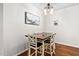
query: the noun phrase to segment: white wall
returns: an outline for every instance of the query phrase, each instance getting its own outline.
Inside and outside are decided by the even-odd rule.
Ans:
[[[0,3],[0,55],[3,55],[3,38],[2,40],[3,32],[3,4]]]
[[[42,32],[42,26],[43,22],[42,24],[42,18],[40,10],[36,8],[35,7],[30,5],[31,4],[18,4],[14,3],[16,4],[12,3],[14,4],[11,3],[7,4],[9,3],[5,4],[4,5],[4,25],[3,23],[4,27],[3,25],[4,32],[3,33],[4,47],[4,55],[14,55],[21,51],[25,49],[25,47],[28,48],[27,45],[28,40],[26,39],[24,35],[28,33],[34,32],[32,33],[37,32]],[[40,18],[40,22],[41,20],[40,25],[41,26],[37,26],[33,25],[23,24],[25,23],[24,20],[25,22],[25,17],[24,12],[26,11],[32,13],[39,16]]]
[[[44,16],[45,18],[44,20],[47,20],[46,23],[47,24],[46,29],[47,29],[46,31],[48,31],[48,32],[56,32],[57,33],[56,38],[55,38],[57,42],[62,44],[70,45],[70,46],[78,47],[79,48],[79,5],[75,5],[76,6],[68,7],[68,8],[61,9],[56,11],[55,10],[53,15],[49,17],[49,16],[47,17],[47,16]],[[59,24],[58,24],[58,26],[54,26],[53,23],[54,20],[57,20]],[[47,18],[46,17],[47,17]]]

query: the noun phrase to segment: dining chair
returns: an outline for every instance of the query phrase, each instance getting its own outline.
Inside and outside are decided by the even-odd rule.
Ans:
[[[40,50],[42,46],[42,43],[37,41],[37,38],[32,35],[28,35],[29,43],[29,57],[31,55],[31,56],[35,53],[35,56],[37,56],[37,50],[39,49]],[[35,50],[36,51],[32,53],[32,54],[30,54],[31,50],[30,51],[31,48]]]
[[[52,35],[48,38],[47,39],[44,43],[45,45],[45,50],[46,52],[51,54],[51,57],[53,53],[55,56],[55,48],[56,50],[55,44],[55,40],[54,40],[56,33],[53,34],[50,34]]]

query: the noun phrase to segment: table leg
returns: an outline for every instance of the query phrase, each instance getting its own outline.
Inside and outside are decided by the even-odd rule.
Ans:
[[[44,41],[42,41],[42,45],[43,43],[42,48],[42,56],[44,56]]]

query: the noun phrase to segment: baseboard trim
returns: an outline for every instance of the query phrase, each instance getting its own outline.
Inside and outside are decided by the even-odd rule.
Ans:
[[[64,45],[73,47],[78,48],[79,48],[79,46],[77,46],[65,43],[60,42],[56,42],[56,43]]]

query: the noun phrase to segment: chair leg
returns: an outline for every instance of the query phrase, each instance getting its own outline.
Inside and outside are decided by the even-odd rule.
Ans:
[[[55,48],[52,53],[53,53],[54,56],[55,54]]]
[[[40,53],[42,53],[42,46],[38,49],[40,49]]]
[[[54,44],[54,49],[56,49],[55,42]]]
[[[37,55],[37,50],[36,48],[35,55],[36,57]]]
[[[47,47],[49,46],[46,46],[46,50],[47,52]]]
[[[52,49],[50,44],[50,53],[52,57]]]
[[[30,47],[29,49],[29,57],[30,55]]]
[[[53,53],[55,54],[56,47],[54,43],[53,48]]]
[[[55,56],[55,52],[56,48],[54,43],[53,48],[53,52],[52,52]]]

